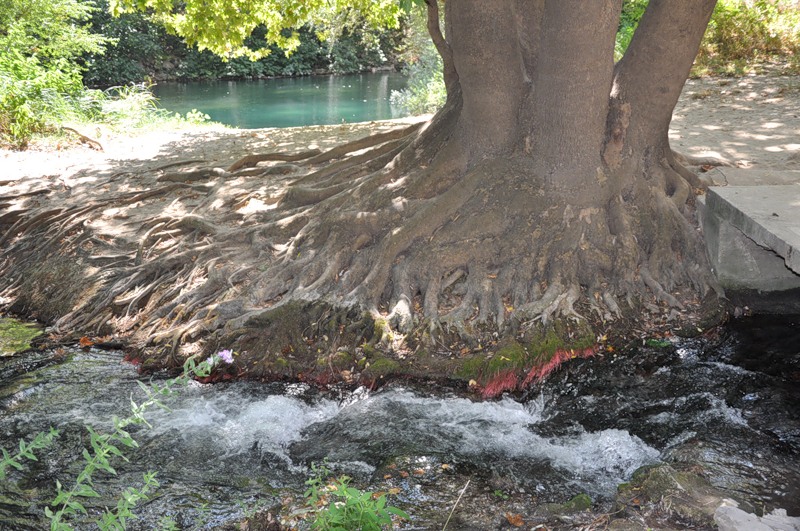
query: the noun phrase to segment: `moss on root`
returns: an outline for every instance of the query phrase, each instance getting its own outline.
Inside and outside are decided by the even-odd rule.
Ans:
[[[400,373],[403,369],[399,362],[385,357],[381,357],[370,363],[363,372],[363,376],[367,378],[383,378]]]
[[[520,390],[541,379],[554,370],[563,362],[576,357],[588,357],[596,351],[596,339],[588,324],[578,324],[557,322],[549,325],[531,328],[514,340],[508,340],[499,344],[494,352],[474,354],[460,359],[454,372],[455,377],[477,383],[484,397],[495,397],[507,391]]]

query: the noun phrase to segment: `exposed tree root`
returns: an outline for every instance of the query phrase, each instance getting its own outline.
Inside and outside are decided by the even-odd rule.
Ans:
[[[114,185],[115,175],[92,186],[107,191],[89,201],[84,194],[60,195],[39,205],[29,204],[30,193],[3,198],[20,207],[2,216],[0,289],[13,300],[12,309],[51,318],[57,331],[117,335],[148,354],[151,366],[180,365],[185,357],[225,346],[238,349],[237,370],[250,376],[314,374],[323,355],[329,370],[338,351],[342,370],[362,365],[362,373],[383,378],[393,366],[372,353],[376,347],[422,370],[452,370],[449,353],[433,362],[434,352],[483,349],[511,336],[523,342],[556,326],[582,341],[596,332],[650,308],[652,320],[666,323],[671,309],[691,313],[714,284],[710,273],[682,255],[698,252],[700,243],[690,219],[694,183],[667,157],[648,168],[653,177],[595,207],[577,207],[549,189],[524,155],[488,159],[469,165],[450,142],[419,142],[424,135],[447,139],[452,122],[446,116],[420,132],[420,124],[354,141],[325,152],[274,153],[244,157],[224,169],[193,164],[188,170],[164,173],[173,163],[133,177],[129,186]],[[46,289],[52,294],[50,312],[32,292]]]
[[[62,130],[73,133],[79,138],[82,143],[86,143],[93,149],[101,151],[104,151],[102,145],[97,141],[85,135],[72,128],[68,127],[61,127]]]

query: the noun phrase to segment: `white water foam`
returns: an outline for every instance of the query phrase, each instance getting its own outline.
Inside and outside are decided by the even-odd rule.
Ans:
[[[216,446],[221,458],[248,452],[256,445],[262,452],[267,451],[288,460],[286,449],[293,442],[300,440],[302,430],[312,424],[332,418],[341,410],[336,402],[322,399],[311,405],[293,396],[275,395],[256,398],[243,396],[233,388],[217,393],[208,393],[200,397],[180,400],[180,404],[169,411],[158,411],[146,416],[153,426],[152,435],[159,435],[176,430],[184,441],[189,443],[203,441]]]
[[[403,440],[467,456],[484,457],[496,456],[506,458],[530,460],[545,460],[555,467],[572,473],[579,477],[615,484],[627,480],[635,469],[658,460],[659,452],[624,430],[612,429],[591,433],[582,431],[573,436],[544,438],[529,429],[542,420],[542,408],[528,406],[507,398],[494,402],[475,402],[462,398],[422,397],[406,390],[391,390],[355,403],[343,409],[334,421],[347,425],[349,430],[358,429],[360,438]],[[366,424],[357,422],[356,419],[372,419]]]
[[[421,396],[408,390],[394,389],[373,394],[361,393],[341,403],[325,399],[308,402],[290,395],[249,396],[234,386],[225,389],[191,390],[178,398],[171,411],[155,411],[147,416],[153,427],[148,436],[179,437],[186,452],[212,454],[220,458],[235,456],[257,449],[263,454],[267,452],[290,465],[289,446],[306,437],[311,443],[330,444],[334,460],[345,461],[359,459],[352,450],[362,444],[393,450],[458,456],[485,461],[495,458],[527,462],[545,462],[579,480],[607,488],[627,480],[635,469],[658,460],[659,452],[624,430],[611,429],[590,433],[583,431],[567,436],[545,438],[531,430],[546,414],[539,403],[523,404],[508,398],[497,401],[472,401],[466,398]]]

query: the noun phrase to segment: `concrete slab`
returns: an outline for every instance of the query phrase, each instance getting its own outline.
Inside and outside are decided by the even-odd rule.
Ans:
[[[787,267],[796,274],[800,274],[800,183],[796,184],[761,186],[731,186],[710,188],[705,199],[705,209],[708,214],[712,214],[729,223],[758,245],[772,251],[782,257]]]
[[[800,276],[788,268],[783,258],[771,250],[758,245],[728,221],[706,207],[707,196],[697,196],[697,204],[709,258],[715,275],[729,298],[740,306],[759,307],[761,313],[793,313],[800,310],[800,299],[797,295],[800,290]],[[780,298],[787,298],[788,304],[778,304]],[[781,297],[786,293],[789,297]]]

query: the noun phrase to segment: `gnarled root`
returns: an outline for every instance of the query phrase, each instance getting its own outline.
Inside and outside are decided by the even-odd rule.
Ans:
[[[151,353],[157,364],[181,363],[182,358],[221,346],[238,348],[240,370],[251,375],[314,373],[317,356],[324,355],[328,366],[337,351],[356,366],[375,345],[403,357],[425,345],[469,350],[499,343],[500,339],[562,324],[600,328],[649,307],[656,321],[672,307],[688,313],[714,283],[707,269],[694,264],[702,245],[691,221],[693,186],[666,158],[649,169],[651,178],[591,206],[577,206],[550,188],[543,177],[532,173],[530,160],[524,154],[471,162],[463,147],[443,133],[454,124],[445,116],[422,132],[419,125],[376,135],[323,152],[253,155],[233,162],[227,169],[194,167],[182,172],[155,171],[129,177],[134,184],[122,188],[110,181],[92,185],[107,192],[87,203],[86,196],[58,197],[59,206],[28,206],[2,218],[0,288],[34,314],[42,303],[26,295],[25,289],[40,289],[45,282],[55,283],[66,260],[73,286],[51,317],[59,329],[119,334]],[[20,282],[37,262],[54,270],[39,275],[35,284]],[[436,142],[419,142],[426,134]]]

